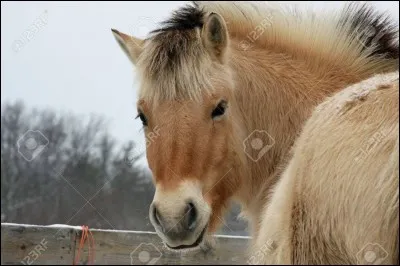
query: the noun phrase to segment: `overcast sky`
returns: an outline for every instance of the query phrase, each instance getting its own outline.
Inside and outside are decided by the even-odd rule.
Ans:
[[[136,95],[138,86],[133,79],[134,69],[113,38],[110,29],[114,28],[139,37],[143,37],[156,26],[156,23],[166,18],[172,11],[185,3],[171,0],[171,2],[1,2],[1,93],[2,103],[21,99],[31,107],[50,107],[57,110],[82,114],[96,113],[104,115],[108,119],[111,133],[120,140],[133,140],[143,147],[144,139],[140,121],[134,119],[136,112]],[[372,2],[378,9],[389,12],[398,24],[399,18],[399,1],[391,2]],[[319,2],[314,4],[306,3],[317,8],[337,8],[344,4],[336,2]],[[25,37],[27,30],[34,28],[33,24],[37,25],[36,31]]]

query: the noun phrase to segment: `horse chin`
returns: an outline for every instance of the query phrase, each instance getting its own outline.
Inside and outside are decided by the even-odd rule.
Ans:
[[[206,237],[208,224],[203,229],[194,243],[190,245],[181,245],[173,247],[169,246],[166,242],[165,244],[168,249],[175,252],[185,252],[196,251],[200,249],[204,249],[203,247],[207,246],[206,243]]]

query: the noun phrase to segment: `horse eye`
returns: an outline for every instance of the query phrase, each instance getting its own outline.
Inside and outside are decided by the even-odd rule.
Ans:
[[[143,126],[147,126],[147,120],[145,116],[142,112],[139,112],[139,113],[136,118],[137,118],[139,117],[142,122]]]
[[[212,119],[214,119],[218,117],[223,115],[225,112],[227,106],[227,102],[223,100],[222,100],[212,112],[211,117],[212,115]]]

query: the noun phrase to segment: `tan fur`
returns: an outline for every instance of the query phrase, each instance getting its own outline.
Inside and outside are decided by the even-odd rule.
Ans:
[[[356,264],[367,263],[362,259],[363,249],[368,244],[379,244],[383,249],[381,257],[388,256],[380,264],[396,264],[398,259],[399,193],[399,72],[385,75],[379,75],[349,87],[319,105],[305,125],[303,130],[295,145],[293,157],[274,190],[272,198],[265,212],[253,252],[261,249],[268,242],[273,242],[273,248],[265,250],[264,255],[253,259],[257,264]]]
[[[202,184],[203,200],[212,210],[207,230],[209,234],[215,232],[230,200],[235,200],[242,204],[244,215],[250,222],[253,236],[259,235],[260,223],[264,218],[261,214],[265,203],[270,199],[265,197],[279,179],[288,161],[291,147],[314,108],[328,97],[350,85],[361,81],[377,73],[382,73],[398,69],[398,60],[372,56],[372,48],[364,49],[363,41],[356,32],[351,31],[349,22],[339,29],[338,24],[340,14],[332,12],[314,17],[306,14],[300,15],[263,3],[202,2],[198,4],[207,12],[205,21],[209,21],[215,11],[222,19],[218,32],[223,45],[210,44],[209,24],[190,30],[174,30],[152,34],[140,46],[138,40],[124,42],[126,51],[142,51],[133,61],[136,65],[140,86],[138,108],[147,117],[148,125],[145,130],[147,135],[157,129],[161,134],[147,146],[147,158],[156,185],[162,184],[162,190],[155,193],[172,195],[175,190],[177,199],[181,193],[176,192],[181,183],[190,180]],[[273,141],[272,147],[258,160],[252,160],[245,152],[246,139],[256,130],[266,132]],[[211,120],[211,112],[221,100],[227,101],[228,107],[224,116],[217,120]],[[251,45],[243,50],[243,40],[260,25],[263,25],[263,31]],[[169,214],[177,216],[181,211],[180,207]],[[227,31],[229,39],[222,38]],[[271,20],[267,25],[265,19]]]
[[[220,1],[200,1],[196,2],[207,12],[216,12],[224,18],[233,47],[242,50],[240,43],[249,36],[256,41],[251,43],[253,54],[244,53],[248,59],[257,59],[268,51],[282,56],[280,60],[285,59],[284,55],[289,56],[291,60],[302,61],[303,67],[319,76],[324,76],[328,72],[335,70],[336,80],[341,74],[346,82],[351,78],[346,73],[359,77],[382,71],[395,67],[397,61],[391,60],[384,60],[374,57],[368,57],[374,46],[366,49],[360,42],[359,35],[369,29],[360,29],[356,32],[351,31],[350,24],[344,26],[340,31],[337,25],[341,13],[330,10],[323,12],[316,18],[311,14],[272,3],[255,3]],[[199,99],[204,92],[213,92],[212,73],[216,72],[224,77],[229,74],[220,72],[228,71],[226,68],[220,69],[218,64],[213,64],[206,55],[199,38],[200,32],[171,32],[166,34],[149,38],[144,50],[139,58],[138,67],[138,78],[143,80],[143,86],[139,93],[139,98],[157,99],[161,98],[170,99],[187,96],[192,99]],[[172,68],[168,66],[167,52],[171,49],[178,44],[181,55],[180,64],[175,64]],[[176,93],[180,88],[182,95]],[[237,51],[232,51],[233,57]],[[179,73],[179,78],[173,77]],[[256,30],[254,36],[250,36]]]

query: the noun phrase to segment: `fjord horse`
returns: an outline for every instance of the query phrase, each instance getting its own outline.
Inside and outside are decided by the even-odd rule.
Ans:
[[[113,30],[117,42],[135,67],[140,84],[137,104],[138,116],[142,121],[146,136],[157,130],[158,136],[147,143],[146,154],[156,190],[149,212],[150,219],[157,233],[170,249],[185,250],[201,246],[221,223],[224,212],[231,201],[240,202],[244,215],[250,222],[254,244],[250,256],[262,248],[265,241],[272,245],[258,258],[249,263],[277,262],[299,263],[316,262],[325,263],[336,262],[355,263],[356,251],[367,240],[381,240],[383,234],[388,237],[396,237],[391,229],[395,223],[392,213],[374,212],[377,208],[391,210],[397,204],[390,193],[396,192],[390,172],[399,154],[393,153],[394,138],[385,127],[394,122],[393,117],[373,116],[364,135],[352,134],[353,126],[363,127],[366,115],[378,109],[398,108],[398,101],[384,98],[391,105],[377,108],[373,102],[353,117],[360,107],[356,106],[341,118],[331,117],[337,99],[319,108],[321,114],[315,117],[303,128],[317,106],[340,91],[375,75],[398,70],[398,55],[397,32],[390,20],[363,5],[351,4],[339,12],[328,11],[317,15],[305,14],[268,3],[234,2],[194,2],[176,11],[144,40]],[[380,118],[387,119],[384,130],[391,140],[383,140],[385,152],[376,162],[364,158],[358,161],[359,166],[350,171],[352,157],[369,133],[375,130]],[[376,98],[396,95],[395,86],[390,81],[385,83],[391,89],[370,95]],[[346,144],[330,143],[343,140],[329,134],[353,135]],[[379,173],[385,180],[371,182],[372,175]],[[352,123],[335,128],[344,119],[350,119]],[[320,128],[325,133],[310,140]],[[340,207],[349,210],[346,214],[338,213]],[[346,238],[353,238],[355,242],[350,247]],[[345,178],[354,178],[355,182],[344,182]],[[378,192],[372,189],[378,184],[382,185]],[[364,194],[382,193],[369,198]],[[367,164],[363,172],[354,172]],[[373,166],[377,167],[377,171],[366,171]],[[370,90],[374,90],[381,85],[374,84]],[[296,175],[301,175],[299,181],[293,181]],[[270,229],[269,220],[274,222]],[[389,198],[381,197],[386,193]],[[345,154],[339,154],[342,148]]]

